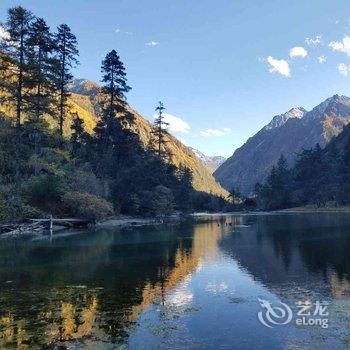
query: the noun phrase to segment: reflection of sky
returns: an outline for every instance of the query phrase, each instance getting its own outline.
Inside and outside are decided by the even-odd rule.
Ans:
[[[268,329],[258,322],[257,314],[261,309],[258,299],[266,299],[276,306],[281,301],[285,302],[296,312],[295,301],[307,296],[314,301],[322,300],[322,295],[314,292],[320,285],[305,285],[304,289],[295,284],[276,283],[272,289],[264,283],[262,279],[252,274],[246,267],[241,265],[242,261],[238,262],[234,254],[229,255],[227,250],[223,251],[220,243],[215,256],[202,254],[202,266],[189,276],[187,280],[178,286],[167,295],[165,305],[154,305],[143,312],[140,316],[137,329],[130,336],[130,347],[135,348],[142,345],[146,348],[153,348],[157,345],[161,348],[195,348],[216,349],[221,347],[233,349],[267,349],[304,348],[311,340],[316,347],[338,349],[344,348],[340,337],[334,337],[335,333],[349,334],[344,322],[339,322],[338,317],[331,309],[334,327],[327,330],[315,327],[297,327],[292,321],[289,325]],[[232,232],[228,237],[236,237],[237,241],[230,241],[234,246],[249,232],[245,231],[240,233]],[[319,282],[326,286],[327,282],[323,280]],[[334,303],[334,311],[340,308]],[[219,241],[227,239],[227,235]],[[241,227],[243,231],[248,227]],[[273,260],[276,264],[281,262]]]
[[[180,284],[181,285],[173,290],[173,291],[169,292],[165,298],[165,304],[170,306],[181,307],[187,306],[191,304],[193,299],[193,293],[189,287],[189,278],[187,278],[184,282]]]

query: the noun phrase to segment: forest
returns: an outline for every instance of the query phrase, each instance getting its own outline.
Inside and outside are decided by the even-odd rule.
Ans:
[[[304,150],[298,155],[295,166],[289,167],[284,156],[282,154],[277,164],[272,169],[265,184],[257,183],[255,187],[255,196],[259,207],[270,210],[280,209],[301,206],[312,204],[318,207],[335,206],[342,206],[349,205],[350,201],[350,125],[346,125],[341,133],[332,139],[331,142],[322,149],[318,143],[313,149]]]
[[[175,166],[171,161],[171,154],[165,151],[166,124],[163,118],[164,105],[160,102],[156,108],[157,116],[154,123],[151,142],[145,147],[137,134],[129,127],[134,118],[126,102],[126,95],[130,90],[124,65],[116,50],[107,53],[101,64],[101,81],[103,85],[99,96],[98,120],[92,132],[88,132],[83,119],[77,112],[72,112],[69,102],[69,85],[73,79],[72,71],[79,63],[79,53],[77,39],[67,24],[61,24],[53,33],[43,18],[38,18],[21,6],[8,9],[0,51],[0,222],[18,221],[52,214],[56,216],[71,216],[99,220],[116,214],[139,215],[167,215],[175,211],[188,212],[195,210],[219,210],[229,206],[228,199],[193,190],[191,170],[184,166]],[[69,117],[72,121],[68,131],[66,122]]]

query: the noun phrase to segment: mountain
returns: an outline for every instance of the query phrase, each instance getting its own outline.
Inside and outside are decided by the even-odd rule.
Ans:
[[[166,147],[171,155],[171,162],[177,166],[183,165],[191,169],[193,176],[193,185],[196,190],[204,192],[211,193],[221,196],[227,196],[227,191],[218,184],[211,173],[198,157],[193,150],[183,144],[172,135],[168,133],[166,137]],[[70,86],[71,95],[70,99],[73,105],[72,111],[76,110],[80,116],[80,110],[84,115],[81,117],[89,122],[94,121],[94,123],[98,120],[99,102],[99,97],[100,85],[85,79],[76,79]],[[145,146],[149,144],[151,137],[152,124],[140,114],[129,106],[129,112],[133,113],[134,119],[131,125],[131,129],[138,134],[141,140]]]
[[[268,174],[272,167],[277,161],[281,154],[285,156],[290,166],[294,164],[297,154],[303,149],[308,149],[315,146],[318,143],[323,147],[335,136],[339,134],[342,130],[344,125],[348,124],[350,120],[350,99],[345,96],[334,95],[323,102],[308,112],[302,107],[294,108],[283,114],[274,117],[271,122],[264,127],[241,147],[236,150],[232,156],[217,169],[214,173],[216,179],[221,185],[227,189],[234,187],[238,188],[246,195],[251,193],[256,182],[264,182]]]
[[[207,168],[212,174],[226,159],[225,157],[219,156],[208,156],[204,154],[200,151],[191,147],[188,148],[196,155],[196,156]]]

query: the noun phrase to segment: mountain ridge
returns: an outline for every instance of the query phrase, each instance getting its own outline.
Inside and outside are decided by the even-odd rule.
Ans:
[[[228,158],[226,158],[222,156],[210,156],[206,155],[202,152],[192,147],[188,147],[207,168],[212,174],[224,161]]]
[[[293,111],[293,108],[287,112],[275,117],[264,127],[251,137],[239,148],[214,173],[215,178],[221,185],[227,189],[234,187],[238,188],[246,195],[250,194],[256,182],[264,182],[272,167],[277,161],[280,155],[284,154],[290,166],[293,165],[295,161],[297,153],[304,149],[308,149],[313,147],[318,143],[323,147],[335,136],[341,132],[344,125],[348,124],[350,120],[350,99],[345,96],[334,95],[325,100],[308,112],[301,107],[297,108],[298,112],[296,117],[291,117],[290,111]],[[280,124],[276,123],[276,118],[281,116],[286,116],[279,118]],[[285,115],[289,113],[289,117]]]
[[[183,165],[191,169],[193,176],[193,186],[198,191],[210,193],[217,195],[226,197],[228,193],[217,182],[207,167],[201,161],[192,150],[170,133],[166,133],[166,141],[165,146],[171,155],[171,162],[177,166]],[[100,86],[97,82],[92,82],[86,79],[75,79],[70,86],[71,97],[71,101],[85,111],[89,111],[90,116],[96,121],[98,120],[99,104],[99,90]],[[145,147],[150,143],[152,135],[151,131],[153,126],[150,122],[134,109],[128,105],[128,109],[134,117],[134,121],[131,122],[131,129],[138,134]]]

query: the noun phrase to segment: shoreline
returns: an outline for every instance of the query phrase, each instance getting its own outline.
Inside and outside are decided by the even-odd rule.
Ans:
[[[98,222],[89,224],[86,228],[76,228],[57,225],[53,225],[52,230],[53,233],[69,230],[80,230],[84,229],[89,230],[111,229],[115,228],[136,227],[169,224],[178,224],[191,216],[178,213],[177,213],[159,218],[152,217],[146,218],[139,217],[123,216],[106,219]],[[30,235],[42,235],[46,232],[50,232],[44,223],[37,222],[30,222],[12,223],[0,225],[0,238],[10,237],[14,237]]]
[[[159,218],[153,217],[144,218],[140,217],[122,216],[106,219],[89,225],[84,229],[89,230],[98,230],[118,228],[132,228],[155,225],[154,226],[170,224],[178,224],[190,218],[194,219],[202,217],[210,217],[215,218],[226,216],[249,216],[295,214],[338,213],[350,213],[350,206],[328,207],[317,208],[315,205],[308,205],[306,206],[296,207],[284,209],[268,211],[247,211],[225,212],[198,212],[187,214],[177,213]],[[0,238],[11,237],[15,237],[29,235],[43,235],[44,233],[49,231],[44,225],[37,222],[24,222],[20,223],[16,223],[0,225]],[[69,230],[67,227],[58,225],[53,225],[53,233]]]

